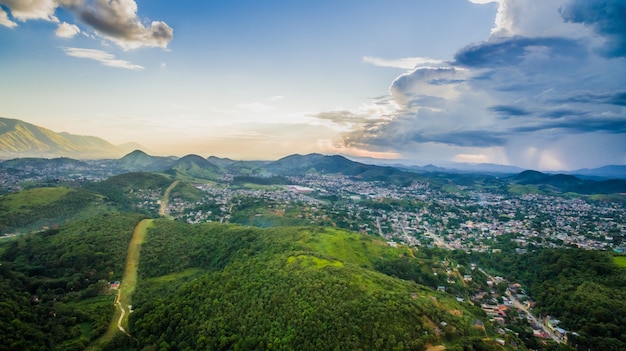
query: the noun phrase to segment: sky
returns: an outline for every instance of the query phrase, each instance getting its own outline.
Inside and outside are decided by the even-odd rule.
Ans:
[[[0,0],[0,116],[19,119],[59,132],[101,137],[115,144],[138,142],[153,154],[182,156],[189,153],[241,159],[276,159],[294,153],[321,153],[390,160],[413,165],[445,165],[451,162],[494,163],[541,170],[567,170],[626,163],[626,0],[211,0]]]

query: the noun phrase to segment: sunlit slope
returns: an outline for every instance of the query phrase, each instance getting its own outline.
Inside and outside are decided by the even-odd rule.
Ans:
[[[52,188],[36,188],[24,190],[16,193],[0,196],[0,233],[15,231],[21,232],[40,229],[44,226],[51,226],[60,224],[72,219],[108,210],[103,204],[103,197],[92,192],[81,189],[75,189],[63,187],[56,187]]]
[[[48,129],[15,119],[0,118],[0,156],[9,157],[13,157],[36,156],[40,157],[61,156],[84,157],[92,158],[95,157],[119,157],[129,150],[123,146],[116,146],[101,138],[90,136],[80,136],[67,133],[57,133]]]
[[[287,227],[267,229],[211,224],[194,226],[159,219],[148,233],[148,239],[142,248],[137,291],[130,323],[131,334],[137,339],[139,349],[151,345],[200,350],[237,349],[289,349],[312,350],[343,349],[347,350],[374,349],[423,350],[427,344],[460,344],[469,340],[482,344],[485,350],[502,349],[481,329],[476,329],[473,324],[476,318],[482,318],[480,309],[458,303],[453,297],[416,283],[382,274],[374,268],[377,261],[411,256],[414,252],[407,248],[393,248],[372,237],[335,230]]]

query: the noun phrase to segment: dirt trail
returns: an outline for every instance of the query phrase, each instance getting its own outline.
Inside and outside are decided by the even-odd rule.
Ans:
[[[176,187],[179,183],[181,181],[177,180],[176,180],[167,188],[161,201],[160,206],[159,215],[162,217],[166,217],[166,211],[169,200],[170,193],[172,189]]]

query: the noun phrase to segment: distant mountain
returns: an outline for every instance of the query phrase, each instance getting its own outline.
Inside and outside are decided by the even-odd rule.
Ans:
[[[145,172],[165,170],[174,164],[177,158],[169,157],[165,157],[151,156],[140,150],[135,150],[115,162],[118,167],[127,171],[145,171]]]
[[[47,158],[19,158],[7,160],[0,163],[0,168],[4,168],[25,169],[30,168],[43,169],[47,167],[57,170],[67,168],[88,167],[88,164],[82,161],[63,157],[64,158],[45,159]]]
[[[626,179],[626,165],[608,165],[602,167],[590,169],[582,169],[566,172],[568,174],[584,176],[620,179]]]
[[[531,170],[526,170],[512,177],[511,182],[524,185],[534,185],[546,187],[563,192],[573,192],[583,194],[603,194],[622,193],[626,192],[626,179],[613,179],[600,181],[587,179],[583,179],[567,174],[557,174],[553,175]]]
[[[127,149],[128,145],[116,146],[99,137],[74,135],[67,133],[57,133],[45,128],[41,127],[16,119],[0,118],[0,157],[6,158],[27,157],[57,157],[62,156],[76,158],[117,158],[132,150]]]
[[[393,167],[370,165],[352,161],[340,155],[332,155],[328,156],[319,154],[312,154],[304,155],[294,154],[270,163],[263,168],[271,173],[281,175],[294,175],[310,173],[329,174],[340,174],[360,178],[364,180],[377,181],[407,182],[419,177],[415,174],[400,170]]]
[[[209,162],[220,167],[222,167],[226,168],[231,165],[238,162],[229,158],[222,158],[214,156],[211,156],[207,158]]]

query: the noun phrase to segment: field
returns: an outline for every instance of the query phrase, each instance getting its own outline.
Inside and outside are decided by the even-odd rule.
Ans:
[[[53,203],[61,199],[71,191],[69,188],[59,187],[53,188],[40,188],[30,189],[0,197],[0,203],[6,211],[24,212],[28,212],[30,208],[37,206],[46,205]]]
[[[616,265],[621,268],[626,268],[626,256],[616,256],[612,258],[614,259],[613,260]]]

